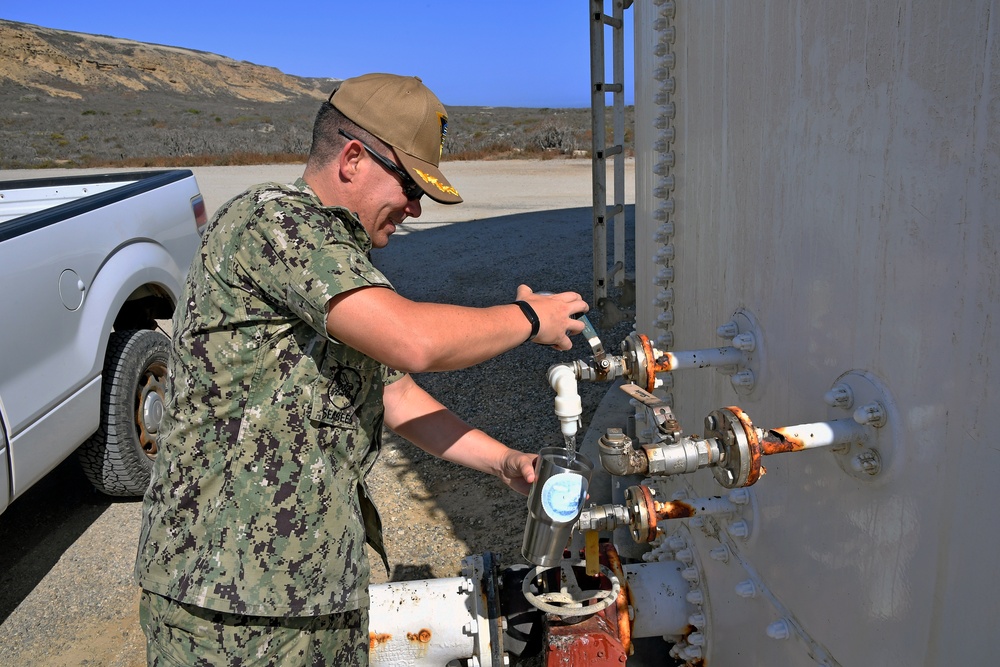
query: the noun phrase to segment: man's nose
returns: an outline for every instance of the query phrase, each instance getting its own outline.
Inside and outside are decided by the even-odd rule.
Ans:
[[[417,218],[421,215],[422,211],[420,200],[416,199],[417,200],[409,200],[405,209],[404,209],[408,216],[412,218]]]

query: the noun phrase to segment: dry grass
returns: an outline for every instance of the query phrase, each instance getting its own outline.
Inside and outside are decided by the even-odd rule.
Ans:
[[[90,94],[84,101],[46,96],[14,85],[0,85],[0,168],[99,167],[166,167],[304,162],[308,150],[313,119],[320,102],[308,97],[285,103],[256,104],[215,97],[195,98],[165,93],[134,95]],[[444,143],[444,160],[486,160],[491,159],[589,157],[591,148],[591,122],[589,108],[543,109],[504,107],[449,107],[449,132]],[[626,135],[626,148],[631,149],[631,131]],[[631,128],[631,108],[626,125]]]

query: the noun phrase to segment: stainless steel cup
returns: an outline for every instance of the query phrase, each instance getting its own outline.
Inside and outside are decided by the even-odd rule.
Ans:
[[[560,447],[545,447],[540,450],[537,462],[537,476],[528,495],[528,515],[522,545],[522,554],[526,560],[536,565],[548,567],[559,564],[584,504],[594,464],[584,454],[576,453],[574,457],[567,449]]]

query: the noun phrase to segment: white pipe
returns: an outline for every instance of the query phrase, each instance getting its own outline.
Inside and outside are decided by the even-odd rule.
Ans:
[[[574,369],[571,365],[563,364],[558,364],[551,367],[548,372],[548,380],[556,395],[554,402],[556,415],[559,419],[561,432],[567,438],[574,438],[579,428],[582,414],[582,402],[578,392],[577,379]]]
[[[476,603],[471,599],[475,586],[471,579],[464,577],[449,578],[379,584],[369,586],[370,601],[369,626],[371,651],[369,661],[372,666],[428,665],[442,666],[453,660],[466,660],[474,655],[477,628]]]

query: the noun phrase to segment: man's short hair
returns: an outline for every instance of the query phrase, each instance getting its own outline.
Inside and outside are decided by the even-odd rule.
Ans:
[[[324,101],[317,113],[313,128],[312,141],[308,159],[309,163],[316,167],[323,167],[336,158],[347,141],[338,131],[342,129],[366,143],[373,148],[380,150],[387,156],[392,156],[392,149],[384,142],[356,124],[345,116],[328,101]]]

